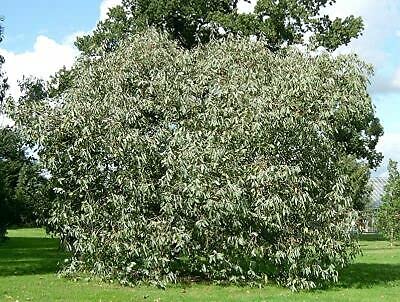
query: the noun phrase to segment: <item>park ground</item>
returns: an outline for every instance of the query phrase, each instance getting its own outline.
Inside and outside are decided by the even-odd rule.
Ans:
[[[7,232],[9,239],[0,244],[0,301],[14,302],[33,301],[71,301],[75,302],[88,301],[104,302],[135,301],[161,302],[166,301],[260,301],[271,302],[282,301],[400,301],[400,243],[392,245],[375,235],[364,236],[360,242],[363,252],[352,265],[342,272],[339,282],[330,288],[304,292],[294,293],[287,289],[272,285],[261,288],[199,284],[173,286],[163,290],[147,286],[142,286],[134,288],[122,287],[118,285],[82,279],[78,280],[70,280],[58,277],[56,273],[65,256],[59,248],[58,240],[47,236],[42,229],[18,229]]]

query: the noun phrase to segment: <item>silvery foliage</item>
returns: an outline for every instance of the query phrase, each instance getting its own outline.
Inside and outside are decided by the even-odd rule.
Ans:
[[[125,284],[152,282],[162,285],[189,277],[218,281],[264,283],[269,277],[293,289],[312,288],[322,283],[337,280],[340,269],[348,264],[358,252],[358,247],[351,234],[354,219],[350,198],[345,195],[344,185],[345,181],[338,163],[345,150],[334,138],[338,128],[371,114],[372,105],[366,90],[370,68],[354,56],[309,55],[292,49],[280,54],[270,53],[261,42],[252,42],[247,39],[230,39],[214,42],[191,51],[182,50],[164,36],[152,30],[135,36],[116,52],[87,62],[81,60],[77,67],[80,75],[72,88],[68,90],[59,106],[34,103],[19,108],[19,119],[26,121],[34,116],[31,126],[23,129],[43,146],[40,156],[46,169],[50,171],[57,193],[48,224],[65,243],[72,253],[66,272],[84,271],[106,279],[116,279]]]

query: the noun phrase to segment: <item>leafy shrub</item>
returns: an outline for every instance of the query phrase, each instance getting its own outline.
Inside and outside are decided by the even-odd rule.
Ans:
[[[153,30],[136,36],[116,52],[97,59],[82,59],[77,67],[79,75],[72,88],[59,100],[50,104],[32,102],[19,109],[20,124],[33,116],[36,120],[24,131],[41,144],[41,161],[50,172],[57,197],[53,203],[48,223],[67,245],[73,254],[66,272],[86,271],[106,279],[116,279],[125,284],[147,281],[162,284],[193,276],[216,281],[247,282],[262,282],[271,277],[292,289],[311,288],[326,281],[337,280],[338,271],[352,260],[359,249],[350,234],[354,220],[350,198],[345,194],[343,173],[339,163],[342,156],[347,152],[350,142],[361,141],[363,132],[358,127],[367,123],[374,114],[366,88],[370,68],[353,56],[308,55],[292,49],[278,55],[270,53],[262,43],[232,39],[212,43],[191,51],[180,50],[176,44]],[[352,135],[350,140],[338,135],[345,132]]]

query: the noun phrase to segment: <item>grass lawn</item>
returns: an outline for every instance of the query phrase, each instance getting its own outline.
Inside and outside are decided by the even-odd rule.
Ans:
[[[261,289],[231,286],[226,287],[214,285],[194,284],[188,287],[179,286],[171,287],[165,290],[144,286],[136,288],[128,288],[115,285],[92,281],[74,281],[58,278],[56,274],[59,262],[63,260],[64,256],[58,248],[58,241],[45,235],[44,231],[40,229],[20,229],[8,231],[10,239],[0,245],[0,301],[71,301],[75,302],[86,301],[152,301],[208,301],[264,301],[268,302],[281,301],[400,301],[400,245],[390,246],[387,242],[373,236],[367,236],[360,243],[363,250],[363,255],[358,257],[357,261],[342,273],[339,283],[330,289],[307,292],[293,293],[286,289],[272,285]]]

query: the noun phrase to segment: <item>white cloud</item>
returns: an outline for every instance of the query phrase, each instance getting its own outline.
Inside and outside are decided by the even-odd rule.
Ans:
[[[0,128],[9,127],[7,126],[11,127],[14,126],[15,122],[8,117],[4,114],[0,114]]]
[[[322,9],[320,14],[327,14],[332,18],[344,18],[350,15],[359,16],[363,18],[365,29],[362,36],[357,39],[353,39],[349,45],[340,47],[335,54],[355,53],[359,54],[364,60],[374,65],[378,75],[373,80],[373,89],[377,92],[400,89],[400,65],[394,78],[392,74],[385,72],[381,72],[392,58],[390,53],[387,53],[384,47],[388,39],[393,39],[400,36],[400,28],[398,21],[400,18],[400,1],[386,0],[338,0],[332,5]],[[250,4],[242,0],[238,3],[239,11],[247,13],[253,11],[255,5],[258,0],[252,0]]]
[[[375,173],[378,176],[382,176],[386,175],[387,166],[390,159],[400,162],[400,133],[396,132],[385,133],[381,138],[377,146],[377,151],[382,152],[385,156],[381,165]]]
[[[238,3],[238,11],[242,13],[249,13],[253,12],[254,8],[256,4],[257,0],[252,0],[249,4],[247,1],[241,0]]]
[[[16,98],[20,93],[17,83],[24,76],[33,76],[44,79],[48,79],[54,73],[64,66],[69,67],[74,63],[74,60],[78,52],[74,47],[72,43],[68,42],[60,44],[53,40],[45,36],[40,35],[36,39],[33,49],[34,50],[21,53],[14,53],[0,48],[0,54],[4,56],[5,62],[3,66],[8,78],[10,86],[9,93]]]
[[[3,66],[3,68],[7,75],[10,86],[9,94],[15,97],[20,95],[18,84],[18,80],[21,80],[25,76],[34,76],[46,80],[57,71],[64,66],[68,67],[72,66],[79,52],[73,45],[77,36],[88,34],[88,32],[81,31],[70,34],[59,43],[51,39],[44,35],[39,35],[36,39],[33,50],[20,53],[11,52],[0,48],[0,54],[4,56],[6,61]],[[99,20],[105,19],[110,8],[121,3],[121,0],[103,0],[100,6],[100,13]],[[0,123],[5,123],[2,119]]]
[[[62,44],[65,45],[70,45],[70,46],[74,45],[75,41],[76,41],[77,37],[79,37],[90,34],[92,32],[90,31],[78,31],[71,34],[70,34],[64,38]]]
[[[392,81],[392,85],[395,87],[400,89],[400,66],[395,73]]]
[[[100,6],[100,20],[104,20],[107,18],[107,14],[110,8],[114,7],[122,3],[122,0],[103,0]],[[253,11],[257,0],[251,0],[250,4],[246,1],[242,0],[240,0],[238,4],[238,8],[239,12],[245,13],[249,13]]]
[[[399,89],[400,87],[395,79],[388,69],[388,63],[394,59],[392,54],[385,49],[389,41],[393,41],[399,33],[399,28],[398,21],[400,18],[400,1],[386,0],[339,0],[333,5],[323,11],[333,17],[345,17],[351,15],[360,16],[363,18],[365,29],[362,36],[354,40],[347,46],[343,46],[338,49],[336,53],[348,53],[353,52],[357,53],[365,60],[375,66],[376,76],[373,80],[373,88],[374,92],[384,92]]]
[[[107,18],[107,14],[110,8],[114,7],[120,4],[121,4],[122,1],[120,0],[103,0],[100,6],[100,19],[101,21],[106,19]]]

